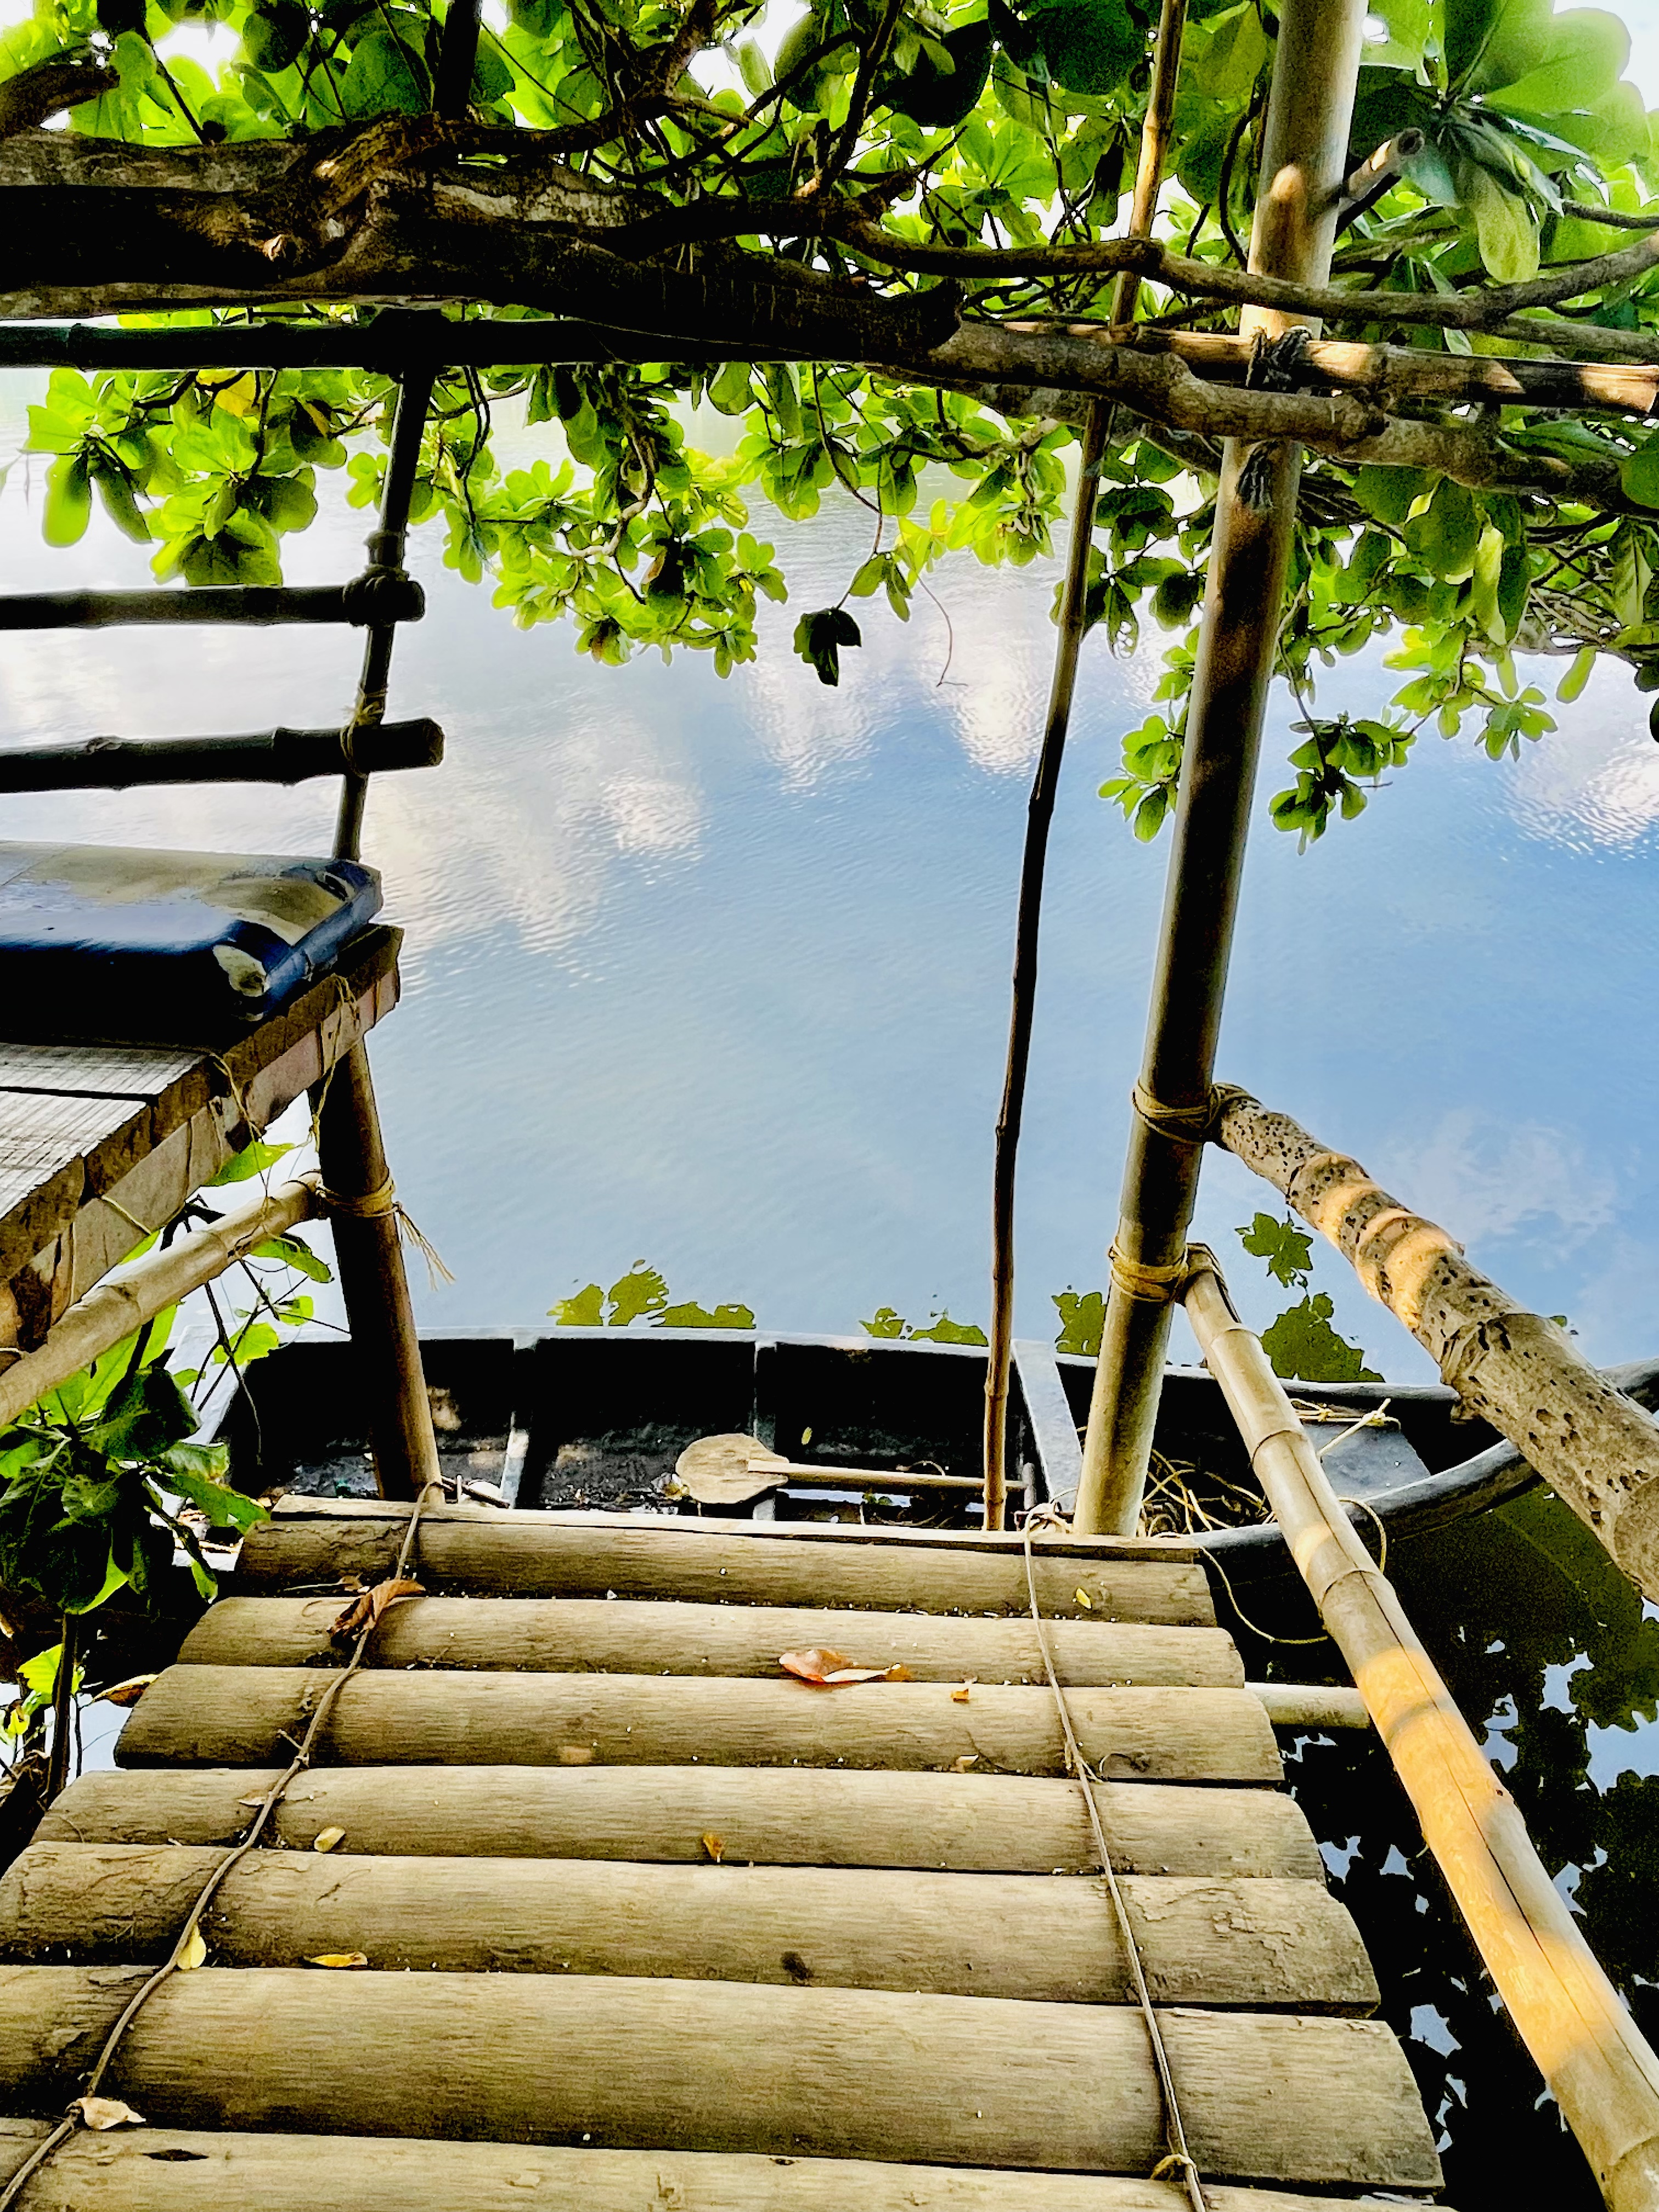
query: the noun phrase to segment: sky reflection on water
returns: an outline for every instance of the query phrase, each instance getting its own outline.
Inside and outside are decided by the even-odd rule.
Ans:
[[[458,1279],[416,1294],[427,1327],[535,1323],[555,1299],[647,1257],[683,1298],[747,1301],[765,1327],[848,1332],[880,1305],[984,1320],[989,1155],[1006,1031],[1011,921],[1026,789],[1047,689],[1054,564],[995,574],[960,564],[938,583],[951,625],[923,600],[908,629],[865,603],[866,643],[829,691],[787,650],[795,616],[836,599],[868,545],[868,516],[843,502],[805,530],[777,529],[793,602],[767,613],[761,662],[722,684],[697,659],[600,670],[574,657],[567,629],[521,633],[442,567],[433,532],[415,538],[433,612],[399,641],[392,710],[441,719],[451,750],[437,774],[382,779],[373,793],[366,851],[386,872],[388,914],[407,926],[404,1005],[373,1046],[399,1190]],[[1284,1107],[1452,1231],[1522,1303],[1569,1316],[1601,1361],[1659,1351],[1659,1151],[1651,1143],[1659,755],[1626,675],[1603,670],[1553,736],[1512,764],[1429,737],[1364,815],[1304,854],[1256,817],[1220,1071]],[[1401,1558],[1402,1593],[1640,2009],[1659,1974],[1658,1631],[1560,1506],[1536,1499]],[[1095,793],[1156,682],[1158,635],[1127,665],[1091,641],[1057,818],[1020,1189],[1020,1328],[1052,1334],[1051,1291],[1098,1285],[1112,1224],[1167,848],[1140,848]],[[1348,1742],[1292,1763],[1331,1867],[1382,1969],[1388,2007],[1452,2142],[1447,2186],[1459,2205],[1595,2201],[1483,1996],[1376,1747]],[[338,720],[355,680],[356,640],[336,632],[14,637],[0,667],[0,743],[225,731]],[[13,799],[4,835],[296,851],[327,848],[333,793],[314,787]],[[101,524],[74,553],[44,559],[17,471],[0,522],[0,589],[143,582],[144,557]],[[1222,1254],[1248,1318],[1262,1325],[1282,1302],[1231,1235],[1268,1195],[1235,1162],[1212,1155],[1196,1230]],[[1396,1380],[1430,1379],[1417,1349],[1328,1255],[1315,1275],[1376,1365]],[[363,519],[334,506],[289,555],[290,581],[338,580],[358,564]],[[1393,683],[1372,652],[1328,675],[1324,703],[1376,713]],[[1262,795],[1280,787],[1290,709],[1274,698]],[[0,437],[24,392],[0,379]]]

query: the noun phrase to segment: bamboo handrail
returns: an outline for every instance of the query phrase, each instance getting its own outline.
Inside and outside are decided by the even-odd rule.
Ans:
[[[256,1193],[228,1209],[216,1222],[112,1271],[67,1310],[37,1348],[0,1369],[0,1429],[7,1425],[44,1396],[194,1290],[223,1273],[254,1247],[318,1214],[321,1209],[318,1179],[311,1174]]]
[[[1218,1091],[1212,1137],[1282,1193],[1290,1205],[1346,1255],[1369,1292],[1398,1317],[1430,1354],[1468,1410],[1499,1430],[1583,1520],[1650,1599],[1659,1600],[1659,1422],[1602,1376],[1555,1322],[1525,1310],[1465,1258],[1462,1246],[1442,1227],[1405,1206],[1373,1181],[1358,1160],[1328,1149],[1289,1116],[1268,1109],[1246,1092],[1229,1088]]]
[[[1504,2005],[1590,2164],[1611,2212],[1659,2212],[1659,2059],[1643,2038],[1534,1849],[1520,1813],[1485,1757],[1387,1580],[1360,1542],[1261,1346],[1234,1313],[1211,1254],[1194,1247],[1183,1301],[1201,1349],[1250,1452],[1253,1468],[1329,1632],[1340,1648],[1417,1814],[1425,1836]]]
[[[1100,469],[1114,411],[1097,398],[1089,409],[1081,454],[1045,733],[1030,792],[1018,894],[1010,1025],[1003,1095],[996,1128],[993,1187],[991,1327],[988,1340],[983,1451],[984,1527],[1000,1529],[1006,1520],[1007,1413],[1014,1328],[1014,1212],[1017,1162],[1035,1011],[1042,891],[1048,840],[1075,689],[1079,649],[1085,632],[1090,560]],[[1151,237],[1178,82],[1188,0],[1162,0],[1128,228],[1129,235]],[[1111,308],[1114,325],[1133,323],[1140,288],[1139,275],[1126,270],[1117,277]]]
[[[1181,1271],[1203,1146],[1182,1123],[1208,1101],[1259,750],[1295,520],[1300,449],[1290,444],[1248,449],[1231,441],[1225,452],[1183,755],[1145,1051],[1130,1139],[1075,1521],[1085,1531],[1133,1529],[1139,1517],[1169,1333],[1170,1285]],[[1280,16],[1250,257],[1252,270],[1323,283],[1348,160],[1348,137],[1364,20],[1364,0],[1286,0]],[[1275,336],[1288,319],[1251,308],[1241,321],[1243,335]]]

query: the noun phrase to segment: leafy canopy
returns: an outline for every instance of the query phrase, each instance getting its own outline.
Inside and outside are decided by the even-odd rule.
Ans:
[[[1301,708],[1290,784],[1270,799],[1273,821],[1307,840],[1358,813],[1427,726],[1511,756],[1554,726],[1517,653],[1562,653],[1569,700],[1607,654],[1659,690],[1659,444],[1639,396],[1536,410],[1455,385],[1517,339],[1425,318],[1644,237],[1597,216],[1659,219],[1659,152],[1614,16],[1538,0],[1377,0],[1352,128],[1354,162],[1404,131],[1417,148],[1376,198],[1346,210],[1331,281],[1358,301],[1340,331],[1446,365],[1453,383],[1390,387],[1392,420],[1435,432],[1456,471],[1308,453],[1280,660]],[[1123,228],[1150,77],[1151,0],[514,0],[487,11],[470,88],[465,177],[537,175],[590,210],[570,236],[617,238],[616,264],[663,289],[694,262],[750,291],[853,309],[952,300],[964,335],[1001,330],[1016,355],[1045,317],[1104,324],[1115,274],[1097,249]],[[635,359],[443,372],[430,410],[411,516],[444,532],[446,561],[524,626],[570,617],[578,649],[613,664],[647,647],[708,652],[720,674],[755,656],[757,604],[788,593],[775,544],[750,529],[753,501],[795,522],[836,490],[868,508],[872,548],[835,604],[799,613],[794,649],[832,684],[882,603],[899,620],[947,556],[1025,563],[1051,550],[1084,398],[990,381],[919,345],[909,369],[766,357],[763,345],[678,343],[669,310],[633,321]],[[185,586],[278,581],[284,540],[313,520],[319,472],[343,472],[347,498],[367,510],[380,494],[395,383],[380,369],[82,373],[62,368],[31,412],[27,450],[46,459],[45,537],[65,546],[86,532],[94,504]],[[69,54],[88,57],[105,88],[70,113],[70,133],[225,161],[268,140],[349,147],[375,118],[418,118],[432,106],[443,17],[422,0],[43,0],[0,40],[0,81]],[[1146,622],[1174,635],[1151,714],[1125,738],[1122,773],[1103,787],[1146,837],[1163,824],[1178,773],[1219,456],[1218,440],[1144,404],[1114,409],[1091,560],[1089,615],[1120,655],[1141,651]],[[1139,346],[1235,329],[1236,305],[1202,292],[1244,264],[1278,23],[1267,0],[1193,0],[1157,236],[1166,257],[1140,290]],[[1550,345],[1659,361],[1659,275],[1636,272],[1551,295]],[[1318,671],[1384,635],[1401,684],[1387,708],[1360,720],[1317,711]],[[374,314],[343,274],[286,299],[275,252],[266,315],[351,326]],[[523,469],[497,464],[492,433],[509,418],[541,431],[546,453]],[[699,449],[696,407],[732,418],[726,453]],[[128,319],[200,325],[213,312],[195,307]],[[519,302],[480,277],[477,299],[525,316]],[[478,312],[452,284],[452,317]]]

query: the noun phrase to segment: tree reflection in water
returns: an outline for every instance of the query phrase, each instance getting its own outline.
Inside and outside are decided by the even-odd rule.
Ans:
[[[1565,1505],[1541,1488],[1495,1511],[1391,1547],[1387,1569],[1460,1706],[1516,1797],[1540,1853],[1649,2039],[1659,2041],[1659,1621]],[[1447,2201],[1464,2212],[1526,2203],[1594,2212],[1601,2194],[1513,2032],[1424,1846],[1411,1808],[1374,1736],[1283,1738],[1288,1783],[1319,1837],[1334,1893],[1354,1912],[1377,1972],[1385,2015],[1401,2035],[1440,2140]],[[1308,1680],[1322,1671],[1319,1648],[1276,1648],[1232,1620],[1252,1679]],[[1240,1593],[1246,1609],[1266,1627],[1291,1637],[1317,1626],[1304,1595],[1288,1583]],[[1330,1679],[1346,1679],[1333,1652]]]

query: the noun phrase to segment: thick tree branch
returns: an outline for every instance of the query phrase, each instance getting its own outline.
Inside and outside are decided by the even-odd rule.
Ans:
[[[0,140],[36,127],[60,112],[114,91],[119,83],[116,71],[84,53],[65,52],[53,55],[0,82]]]

